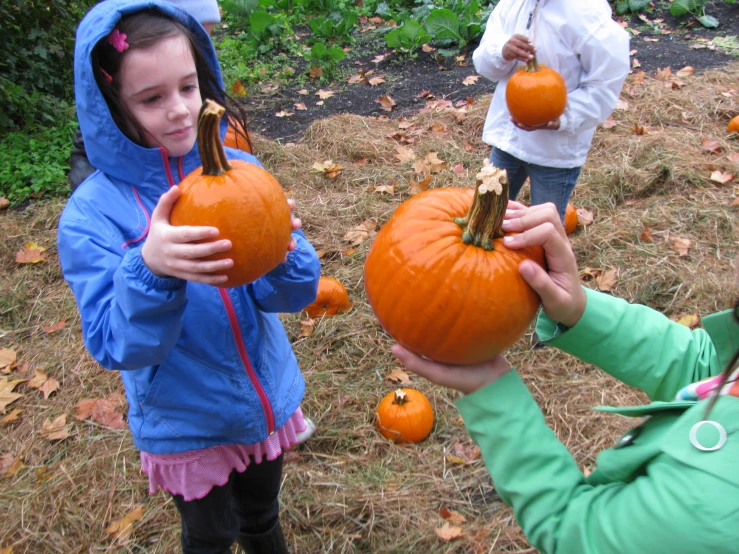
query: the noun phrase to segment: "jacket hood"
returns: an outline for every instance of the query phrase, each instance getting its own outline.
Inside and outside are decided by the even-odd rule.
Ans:
[[[147,148],[139,146],[126,137],[115,124],[107,104],[95,80],[92,68],[92,52],[98,41],[110,34],[123,16],[143,10],[153,8],[181,22],[194,33],[196,40],[221,87],[223,82],[214,46],[208,34],[196,19],[186,12],[167,2],[156,0],[107,0],[98,4],[89,11],[79,25],[76,36],[74,65],[76,106],[78,119],[88,158],[92,166],[111,177],[127,182],[142,183],[153,173],[162,174],[163,152],[158,148]],[[197,144],[186,157],[197,157]],[[227,122],[223,122],[222,131],[227,127]]]

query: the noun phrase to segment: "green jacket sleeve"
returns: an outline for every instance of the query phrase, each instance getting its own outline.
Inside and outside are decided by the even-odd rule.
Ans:
[[[536,328],[539,339],[588,363],[592,363],[618,379],[647,393],[651,400],[671,401],[682,387],[708,377],[719,374],[724,368],[707,333],[701,329],[691,330],[687,327],[672,321],[662,314],[646,306],[628,303],[624,300],[586,288],[587,302],[584,313],[576,325],[565,332],[541,311]]]
[[[617,482],[590,486],[565,447],[547,426],[542,413],[525,385],[513,370],[495,382],[456,401],[470,436],[479,445],[499,496],[513,508],[517,520],[532,545],[546,554],[610,554],[668,552],[672,554],[694,554],[698,552],[728,552],[723,548],[710,549],[714,539],[700,530],[712,528],[703,491],[712,487],[704,481],[715,477],[687,468],[668,458],[650,470],[649,475],[627,483]]]

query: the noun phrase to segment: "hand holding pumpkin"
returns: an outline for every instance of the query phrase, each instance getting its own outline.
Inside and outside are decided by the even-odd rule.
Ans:
[[[302,221],[299,219],[294,217],[294,212],[296,205],[294,199],[288,199],[288,205],[290,209],[291,225],[292,231],[296,231],[301,229],[302,225]],[[286,254],[282,261],[283,263],[287,261],[287,256],[290,252],[294,251],[297,246],[297,242],[291,235],[290,240]]]
[[[503,224],[503,230],[509,233],[513,232],[520,233],[515,235],[506,235],[503,240],[507,248],[516,249],[540,245],[544,250],[548,270],[528,260],[522,261],[518,267],[521,275],[535,292],[540,296],[545,313],[553,320],[570,327],[574,326],[581,317],[586,305],[586,296],[581,286],[575,257],[555,206],[550,203],[527,208],[515,202],[511,202]]]
[[[491,360],[476,364],[468,365],[456,365],[442,364],[417,356],[399,345],[393,345],[392,351],[406,369],[438,385],[457,390],[465,394],[469,394],[492,383],[509,371],[510,367],[505,357],[501,355],[495,356]]]
[[[219,234],[218,228],[203,226],[172,226],[169,221],[172,208],[180,195],[180,188],[175,186],[162,195],[152,214],[149,232],[141,252],[143,260],[152,273],[160,277],[174,277],[191,281],[215,285],[225,282],[227,276],[217,273],[233,266],[233,262],[230,258],[219,260],[201,260],[201,258],[229,250],[232,246],[230,240],[215,240]],[[207,240],[212,242],[199,242]]]
[[[560,119],[558,118],[557,120],[548,122],[540,125],[530,126],[525,125],[519,122],[513,117],[509,120],[518,128],[525,131],[547,130],[551,130],[555,131],[560,129]]]
[[[520,34],[514,34],[504,45],[502,49],[502,57],[507,61],[519,60],[523,62],[527,62],[533,58],[536,50],[529,38]]]

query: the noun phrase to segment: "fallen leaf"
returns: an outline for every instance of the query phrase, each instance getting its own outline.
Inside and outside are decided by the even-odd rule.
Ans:
[[[453,453],[446,455],[447,459],[453,463],[464,465],[470,464],[481,457],[481,451],[479,447],[475,445],[465,445],[456,443],[453,449]]]
[[[267,85],[269,86],[264,86],[261,90],[262,93],[266,94],[270,94],[278,90],[280,86],[276,85],[270,85],[272,86]]]
[[[664,69],[664,70],[659,68],[657,69],[656,74],[656,78],[659,79],[663,80],[668,81],[672,79],[672,73],[670,68],[669,66]]]
[[[735,175],[730,173],[726,173],[716,170],[711,173],[710,180],[717,182],[721,184],[725,184],[731,181],[735,178]]]
[[[653,242],[653,234],[650,228],[644,226],[644,230],[639,234],[639,239],[643,242]]]
[[[739,198],[735,198],[730,204],[730,206],[739,206]]]
[[[611,269],[605,271],[598,276],[595,280],[595,284],[597,288],[601,291],[611,291],[616,284],[618,279],[618,269]]]
[[[416,159],[416,155],[413,149],[408,147],[402,146],[396,146],[396,157],[400,163],[410,163]]]
[[[362,70],[359,74],[355,75],[352,76],[348,78],[348,83],[350,84],[354,84],[367,81],[364,71]]]
[[[430,92],[431,91],[425,90],[423,91],[416,96],[419,98],[427,98],[432,99],[436,97]]]
[[[113,393],[106,398],[86,399],[79,402],[74,406],[77,410],[76,419],[79,420],[90,419],[110,428],[115,429],[121,429],[125,428],[125,424],[123,420],[123,414],[118,410],[123,406],[123,402],[119,394]]]
[[[62,414],[52,421],[48,418],[46,418],[43,424],[42,429],[40,432],[41,436],[50,441],[61,440],[68,438],[69,436],[72,425],[71,424],[67,425],[66,420],[66,414]]]
[[[424,158],[424,160],[430,167],[432,173],[436,173],[446,168],[447,167],[446,162],[438,158],[438,152],[428,152]]]
[[[359,245],[360,244],[375,234],[376,222],[372,220],[366,220],[362,223],[352,228],[345,233],[343,240],[350,242],[355,245]]]
[[[461,176],[466,175],[467,172],[463,164],[456,164],[452,169],[453,173],[454,173]]]
[[[324,75],[323,74],[323,69],[317,66],[311,66],[309,69],[309,77],[314,79],[319,78]]]
[[[615,127],[617,123],[613,117],[609,116],[601,125],[603,128],[608,129]]]
[[[321,89],[315,93],[320,99],[324,100],[332,97],[335,96],[335,92],[328,90]]]
[[[36,370],[34,377],[29,380],[27,384],[28,387],[40,390],[44,394],[44,399],[48,399],[49,395],[59,388],[59,382],[54,379],[47,376],[43,370]]]
[[[578,208],[577,210],[578,226],[585,227],[593,223],[594,217],[593,212],[585,208]]]
[[[381,62],[389,55],[387,54],[379,54],[381,55],[376,55],[371,61],[376,64]]]
[[[233,85],[232,86],[232,92],[237,95],[240,96],[245,97],[246,95],[246,90],[244,86],[239,79],[236,79]]]
[[[323,174],[328,178],[334,179],[344,168],[336,164],[331,161],[333,160],[327,160],[322,163],[317,162],[316,161],[312,167],[312,170]]]
[[[10,453],[6,453],[0,456],[0,475],[7,477],[11,476],[17,472],[24,465],[23,463],[21,453],[15,456]]]
[[[396,184],[391,184],[393,185],[380,185],[374,186],[374,191],[380,193],[386,193],[391,195],[391,196],[395,194],[395,188]]]
[[[363,157],[353,162],[353,164],[358,166],[365,165],[369,162],[368,161],[367,157]]]
[[[303,95],[307,95],[308,94],[308,90],[304,88],[297,91],[297,94]]]
[[[402,384],[411,385],[410,374],[403,370],[398,368],[392,370],[389,374],[385,376],[385,380],[393,382]]]
[[[440,510],[440,515],[443,519],[448,520],[450,524],[455,525],[461,525],[467,521],[465,517],[460,513],[456,511],[450,510],[443,506]]]
[[[676,72],[676,76],[682,78],[686,77],[691,76],[694,74],[695,70],[692,66],[686,66]]]
[[[432,175],[430,173],[422,180],[418,182],[411,180],[410,185],[410,194],[413,195],[419,194],[421,192],[426,191],[432,179]]]
[[[28,242],[24,244],[23,248],[16,253],[15,261],[18,263],[39,263],[45,259],[45,254],[42,253],[47,249],[34,242]]]
[[[686,326],[692,329],[696,327],[700,324],[700,317],[696,314],[687,314],[682,316],[675,320],[679,324]]]
[[[131,510],[121,519],[113,522],[106,528],[106,532],[112,535],[120,541],[126,540],[133,530],[134,523],[143,519],[143,508],[140,506],[136,506]]]
[[[634,124],[630,129],[633,133],[640,136],[643,135],[648,134],[648,127],[644,126],[641,126],[637,124]]]
[[[3,210],[8,208],[10,204],[10,202],[6,197],[0,196],[0,210]],[[0,554],[2,554],[1,551]],[[11,548],[13,547],[8,547]]]
[[[468,86],[474,85],[479,80],[480,76],[478,75],[468,75],[462,82],[463,85]]]
[[[281,110],[280,112],[275,113],[275,116],[280,118],[287,117],[294,115],[294,112],[289,112],[285,110]]]
[[[0,351],[0,371],[4,374],[8,374],[16,367],[17,359],[17,355],[15,351],[11,349],[7,348],[2,348]]]
[[[727,156],[728,160],[733,163],[739,165],[739,153],[732,153]]]
[[[52,325],[43,327],[42,326],[42,330],[47,334],[52,334],[60,331],[64,329],[67,320],[62,320]]]
[[[707,151],[714,153],[719,152],[722,148],[721,143],[716,140],[703,140],[701,143],[702,148]]]
[[[426,53],[430,53],[436,50],[437,49],[427,44],[423,44],[422,46],[422,50]]]
[[[17,385],[26,381],[25,379],[10,380],[6,377],[2,377],[0,380],[0,413],[5,413],[6,407],[24,395],[12,392]]]
[[[672,249],[678,253],[680,257],[688,255],[690,247],[692,246],[692,241],[688,239],[679,237],[672,237]]]
[[[14,422],[19,421],[21,412],[23,414],[23,410],[19,409],[15,409],[11,411],[11,412],[0,419],[0,425],[7,425]]]
[[[633,58],[631,66],[633,70],[641,67],[641,65],[637,58]]]
[[[314,319],[309,319],[305,320],[301,320],[300,322],[301,330],[299,337],[308,337],[312,334],[316,320]]]
[[[308,109],[306,105],[304,103],[300,102],[294,104],[295,109],[298,110],[303,111]]]
[[[379,77],[374,77],[368,80],[369,85],[373,86],[377,86],[381,84],[386,82],[385,78],[381,77],[377,76]]]
[[[322,100],[320,100],[316,102],[317,107],[318,106],[322,106],[324,105],[324,101]]]
[[[456,539],[463,535],[462,529],[459,527],[451,527],[448,521],[443,527],[434,529],[437,535],[441,540],[447,541],[451,541]]]
[[[629,105],[627,101],[621,98],[619,98],[614,109],[617,110],[627,110],[629,109]]]
[[[386,111],[391,111],[396,104],[392,97],[388,95],[379,98],[374,101],[379,103],[381,108]]]

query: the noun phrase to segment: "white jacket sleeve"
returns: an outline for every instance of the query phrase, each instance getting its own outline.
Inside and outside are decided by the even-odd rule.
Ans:
[[[627,32],[610,20],[584,39],[576,50],[579,54],[583,70],[578,87],[568,93],[566,110],[560,118],[560,132],[577,134],[595,127],[607,119],[613,111],[619,98],[623,84],[630,70],[629,55],[629,38]]]
[[[476,72],[494,82],[499,81],[509,75],[515,68],[517,64],[516,60],[506,61],[502,55],[503,47],[512,35],[505,32],[502,14],[502,2],[495,7],[488,20],[485,31],[478,47],[473,53],[473,61]]]

